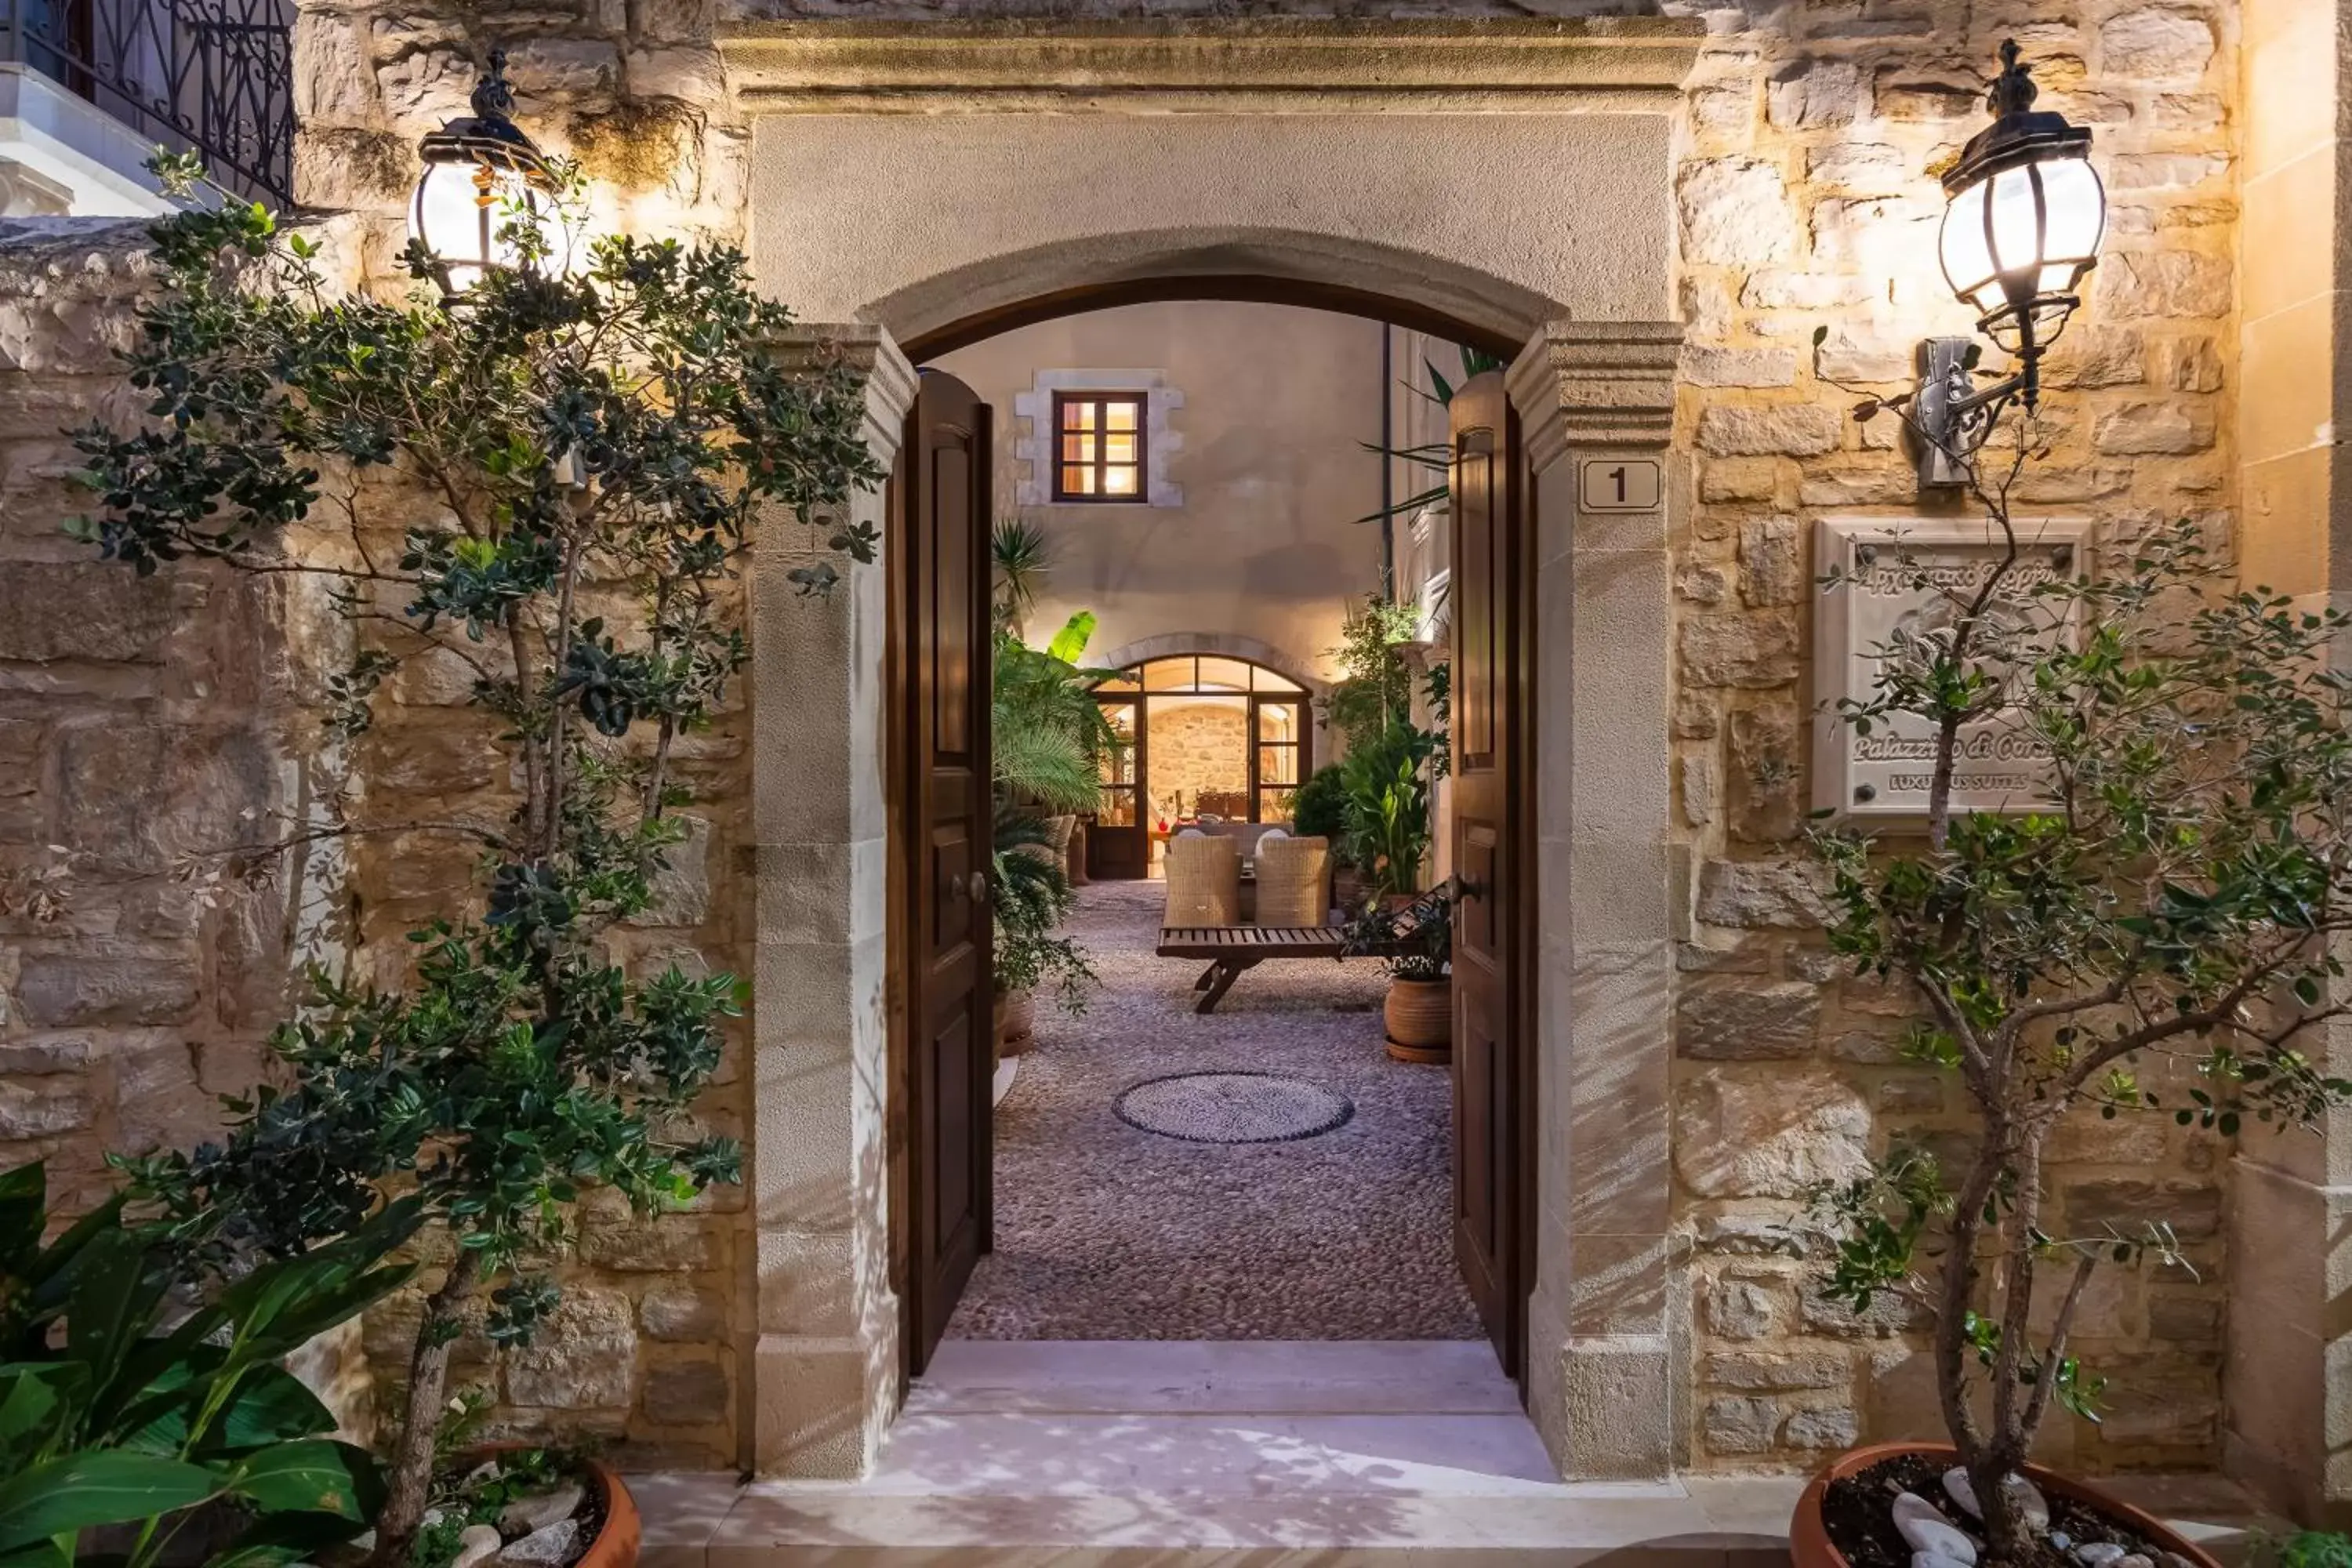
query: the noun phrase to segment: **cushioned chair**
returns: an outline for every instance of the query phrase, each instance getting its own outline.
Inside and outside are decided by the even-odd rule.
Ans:
[[[1162,925],[1170,927],[1231,925],[1240,923],[1240,849],[1232,839],[1190,831],[1178,833],[1166,846],[1167,908]]]
[[[1270,927],[1321,927],[1326,923],[1329,904],[1328,884],[1330,867],[1328,841],[1321,837],[1293,837],[1286,833],[1269,832],[1258,840],[1255,855],[1255,924]]]

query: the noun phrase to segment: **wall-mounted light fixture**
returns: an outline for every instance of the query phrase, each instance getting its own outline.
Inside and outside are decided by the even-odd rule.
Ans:
[[[504,74],[506,52],[495,49],[470,98],[471,116],[453,120],[419,143],[424,168],[413,198],[410,235],[434,259],[446,300],[461,300],[490,269],[536,267],[548,245],[556,183],[548,160],[511,118],[516,103]]]
[[[2031,109],[2038,90],[2013,39],[2000,50],[2004,68],[1987,94],[1995,122],[1969,141],[1943,182],[1948,201],[1938,241],[1943,271],[1957,297],[1980,312],[1977,329],[2016,360],[2015,373],[1991,386],[1976,387],[1977,342],[1959,337],[1927,339],[1913,416],[1924,437],[1918,476],[1923,487],[1964,484],[1969,461],[2012,400],[2031,410],[2038,403],[2041,359],[2080,302],[2076,288],[2095,262],[2105,224],[2104,187],[2087,159],[2093,133],[2057,114]]]

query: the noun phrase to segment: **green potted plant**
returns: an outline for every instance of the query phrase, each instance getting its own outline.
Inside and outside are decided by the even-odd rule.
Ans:
[[[1375,957],[1391,981],[1383,1005],[1385,1049],[1393,1060],[1433,1066],[1450,1062],[1452,1052],[1451,959],[1453,914],[1458,900],[1458,889],[1450,879],[1399,908],[1370,903],[1349,922],[1343,954]]]
[[[1345,798],[1341,843],[1345,858],[1362,873],[1368,899],[1402,903],[1418,889],[1432,843],[1427,768],[1437,741],[1434,736],[1400,719],[1353,748],[1340,764]]]
[[[1078,816],[1099,806],[1104,772],[1123,743],[1091,693],[1094,681],[1111,672],[1083,668],[1078,662],[1097,621],[1091,612],[1076,612],[1045,649],[1032,648],[1002,625],[995,635],[992,677],[992,752],[997,815],[992,954],[998,1050],[1025,1047],[1034,1024],[1034,993],[1040,983],[1054,984],[1060,1005],[1074,1013],[1082,1009],[1093,973],[1075,942],[1052,934],[1075,906],[1068,874],[1071,837]]]
[[[1314,771],[1292,795],[1290,830],[1299,837],[1324,837],[1329,847],[1331,867],[1330,896],[1340,908],[1354,909],[1362,897],[1361,878],[1346,857],[1347,795],[1341,765],[1330,763]]]
[[[263,825],[219,860],[226,872],[265,875],[279,855],[398,831],[476,868],[473,893],[408,933],[406,973],[384,984],[314,973],[305,1005],[273,1034],[280,1079],[240,1103],[217,1143],[134,1163],[142,1190],[163,1205],[179,1244],[289,1258],[368,1230],[390,1185],[407,1190],[434,1244],[400,1403],[388,1420],[384,1497],[373,1513],[375,1568],[409,1568],[430,1498],[453,1344],[472,1331],[502,1347],[527,1342],[559,1300],[551,1263],[573,1235],[575,1202],[591,1185],[612,1186],[646,1215],[739,1176],[739,1144],[700,1129],[692,1112],[745,992],[730,975],[621,967],[603,941],[614,923],[649,911],[670,850],[688,836],[677,744],[718,711],[748,653],[731,591],[752,525],[812,527],[814,546],[787,575],[805,594],[828,590],[843,560],[873,560],[874,530],[824,521],[880,475],[862,445],[863,387],[844,363],[801,370],[782,357],[789,314],[756,291],[739,251],[607,237],[574,276],[494,269],[453,309],[425,288],[404,302],[335,294],[312,263],[313,247],[253,205],[231,203],[179,213],[153,228],[159,275],[126,368],[148,400],[136,423],[93,425],[75,437],[99,508],[68,531],[144,575],[186,557],[317,583],[348,624],[348,661],[325,674],[330,736],[361,735],[387,681],[417,659],[465,672],[513,805],[384,821],[360,796],[332,798],[321,818]],[[632,1513],[609,1471],[599,1471],[606,1532],[587,1552],[604,1568]],[[436,260],[412,245],[407,263],[420,283],[436,276]]]
[[[1049,835],[1034,818],[1008,811],[1000,815],[995,832],[993,871],[995,895],[992,914],[992,969],[997,984],[996,1035],[999,1055],[1016,1055],[1024,1050],[1034,1031],[1034,995],[1040,989],[1051,985],[1059,1006],[1075,1016],[1083,1011],[1096,976],[1082,949],[1071,939],[1055,933],[1073,908],[1076,900]]]

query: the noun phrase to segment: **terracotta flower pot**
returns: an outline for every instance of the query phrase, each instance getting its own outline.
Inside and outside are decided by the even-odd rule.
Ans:
[[[590,1457],[583,1461],[585,1472],[580,1478],[598,1500],[601,1521],[597,1533],[572,1568],[634,1568],[639,1559],[642,1531],[640,1516],[633,1497],[619,1473],[603,1461]],[[531,1447],[519,1442],[509,1441],[488,1444],[472,1450],[469,1458],[479,1459]]]
[[[1958,1462],[1957,1451],[1947,1444],[1886,1443],[1853,1449],[1838,1457],[1814,1477],[1799,1498],[1790,1531],[1793,1568],[1849,1568],[1848,1560],[1830,1541],[1822,1513],[1823,1499],[1830,1483],[1906,1453],[1932,1456],[1944,1468]],[[2022,1473],[2049,1498],[2067,1498],[2098,1510],[2148,1540],[2161,1551],[2176,1552],[2200,1568],[2221,1568],[2212,1556],[2145,1512],[2068,1477],[2029,1463]]]
[[[1391,979],[1383,1007],[1387,1052],[1394,1059],[1421,1065],[1450,1061],[1452,1013],[1450,980],[1424,981]]]
[[[587,1460],[588,1481],[601,1495],[603,1521],[597,1535],[574,1568],[634,1568],[638,1560],[641,1539],[641,1521],[635,1501],[619,1473],[599,1460]]]

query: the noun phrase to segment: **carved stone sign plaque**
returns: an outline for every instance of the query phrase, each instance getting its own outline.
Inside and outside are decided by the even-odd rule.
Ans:
[[[1813,766],[1813,805],[1848,821],[1897,824],[1924,820],[1928,805],[1936,750],[1934,727],[1926,718],[1904,713],[1874,724],[1868,736],[1858,734],[1836,711],[1840,697],[1866,700],[1873,694],[1883,650],[1903,637],[1929,637],[1956,622],[1999,565],[2007,549],[2000,532],[1988,521],[1886,518],[1822,519],[1817,528],[1817,570],[1844,578],[1816,601],[1814,665],[1817,681]],[[2050,805],[2049,756],[2012,714],[1997,713],[1961,729],[1952,798],[1956,811],[2025,812]],[[1990,612],[2010,621],[2047,617],[2049,610],[2031,597],[2033,584],[2074,574],[2091,526],[2087,520],[2033,520],[2017,524],[2021,553]]]

